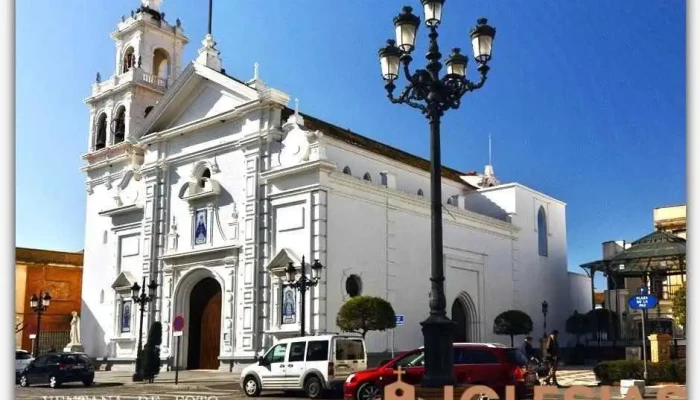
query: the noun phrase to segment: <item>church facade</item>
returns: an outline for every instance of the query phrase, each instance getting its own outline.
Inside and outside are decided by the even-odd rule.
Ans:
[[[117,50],[114,74],[103,82],[99,77],[86,101],[90,112],[88,153],[84,154],[87,194],[81,338],[88,355],[116,364],[134,364],[141,312],[130,296],[133,283],[158,282],[155,299],[144,310],[143,341],[152,322],[163,323],[162,358],[174,357],[173,317],[180,315],[186,319],[179,358],[182,368],[215,369],[249,363],[277,339],[299,334],[301,307],[305,307],[306,332],[334,332],[336,314],[345,300],[361,294],[387,298],[406,322],[391,332],[372,332],[366,337],[369,352],[404,350],[422,345],[421,321],[427,318],[430,262],[429,161],[333,125],[289,107],[290,95],[265,85],[256,71],[248,82],[225,75],[212,35],[206,35],[196,60],[184,65],[180,57],[187,40],[179,20],[172,26],[160,11],[160,1],[142,1],[142,6],[119,24],[113,35]],[[565,203],[516,183],[500,184],[488,165],[484,174],[466,173],[443,167],[445,272],[448,313],[458,324],[457,340],[476,342],[509,341],[492,333],[493,318],[508,309],[522,309],[534,319],[536,337],[544,323],[540,308],[542,300],[550,303],[547,325],[563,331],[565,318],[572,313],[567,260]],[[302,260],[308,269],[317,259],[323,266],[319,284],[308,292],[303,305],[298,292],[285,284],[285,268],[292,262],[300,275]]]

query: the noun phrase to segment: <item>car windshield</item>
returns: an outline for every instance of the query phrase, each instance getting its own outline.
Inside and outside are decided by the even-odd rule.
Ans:
[[[403,368],[419,366],[423,366],[424,358],[424,351],[419,351],[421,352],[411,353],[404,356],[396,361],[393,366],[395,368],[399,367]]]
[[[519,366],[524,366],[528,364],[528,360],[526,356],[519,350],[518,349],[510,348],[511,349],[506,349],[505,352],[509,360]]]

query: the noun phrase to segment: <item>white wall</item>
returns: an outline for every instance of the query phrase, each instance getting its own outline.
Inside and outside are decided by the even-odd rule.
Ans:
[[[584,314],[591,310],[592,300],[591,286],[590,283],[591,279],[586,275],[573,272],[569,272],[569,289],[571,301],[571,308],[579,313]]]

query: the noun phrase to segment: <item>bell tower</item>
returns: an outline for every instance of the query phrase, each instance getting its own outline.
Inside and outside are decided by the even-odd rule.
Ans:
[[[182,55],[184,46],[189,42],[178,18],[173,26],[165,18],[165,13],[161,11],[162,0],[141,0],[140,7],[130,12],[130,16],[122,16],[116,30],[110,35],[115,42],[116,52],[114,70],[111,76],[104,81],[99,71],[92,86],[92,93],[85,101],[90,110],[89,153],[116,146],[126,141],[138,128],[156,103],[182,71]]]

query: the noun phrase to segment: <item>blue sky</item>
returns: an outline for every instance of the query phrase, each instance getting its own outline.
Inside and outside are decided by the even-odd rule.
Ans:
[[[459,110],[449,111],[443,119],[443,162],[460,170],[482,170],[488,159],[488,135],[492,135],[494,168],[501,181],[516,181],[567,202],[569,269],[580,272],[578,264],[600,258],[602,241],[638,238],[652,230],[652,208],[686,202],[685,2],[678,0],[536,0],[447,0],[439,39],[444,55],[456,46],[471,54],[468,31],[483,15],[498,29],[489,80],[483,89],[465,97]],[[80,157],[87,150],[88,112],[83,100],[88,95],[97,70],[105,78],[113,73],[115,48],[109,36],[122,16],[139,6],[139,0],[73,1],[34,0],[16,3],[16,242],[17,246],[69,250],[83,249],[86,193]],[[420,0],[387,1],[363,0],[232,1],[214,0],[213,30],[227,73],[246,80],[252,78],[254,62],[259,62],[261,79],[299,99],[301,111],[424,157],[429,157],[428,125],[416,109],[388,103],[379,74],[377,51],[393,33],[392,19],[405,3],[420,11]],[[179,17],[190,40],[183,61],[193,60],[206,31],[207,0],[164,0],[163,9],[169,22]],[[426,29],[420,29],[414,65],[422,67],[427,40]],[[469,73],[476,80],[476,71],[472,64]]]

